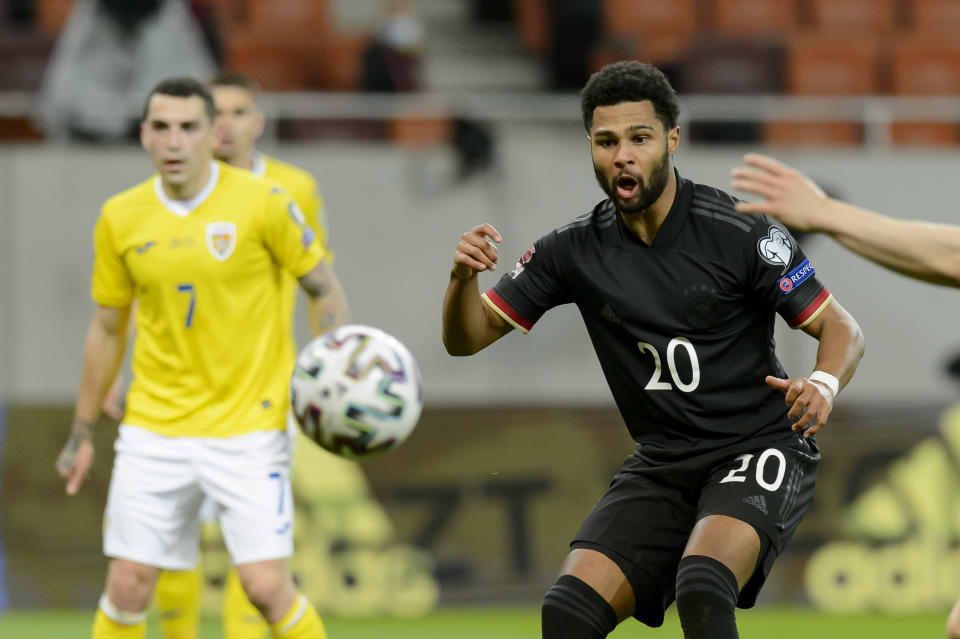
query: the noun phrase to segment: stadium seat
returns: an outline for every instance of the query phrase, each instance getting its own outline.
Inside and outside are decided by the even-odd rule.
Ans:
[[[929,33],[955,34],[960,33],[960,0],[907,0],[907,12],[909,21],[913,28],[918,34]]]
[[[548,55],[551,47],[550,22],[550,0],[514,0],[513,5],[514,19],[521,42],[528,52],[542,57]]]
[[[226,42],[225,53],[225,62],[226,66],[251,77],[266,91],[291,91],[303,89],[307,84],[307,71],[302,47],[295,41],[285,41],[249,27],[239,27],[232,30]]]
[[[893,93],[900,95],[934,96],[941,95],[955,96],[960,93],[960,43],[942,34],[922,36],[918,34],[897,39],[891,47],[892,87]],[[948,122],[901,121],[894,123],[891,129],[891,139],[897,145],[952,146],[960,143],[957,124]]]
[[[950,147],[960,145],[960,127],[957,123],[939,122],[919,122],[899,121],[891,124],[890,135],[891,142],[900,146],[919,146]]]
[[[39,89],[54,45],[54,36],[27,31],[10,29],[0,24],[0,90],[27,91],[35,91]]]
[[[915,35],[897,39],[891,47],[892,89],[895,94],[904,95],[960,95],[960,43],[954,38]]]
[[[783,49],[776,41],[729,38],[704,37],[698,39],[688,50],[680,66],[680,90],[684,93],[731,93],[776,94],[782,92],[782,67]]]
[[[885,34],[894,31],[897,26],[898,13],[895,0],[810,0],[813,24],[816,31],[837,33],[852,32],[860,34]]]
[[[370,36],[364,33],[331,32],[324,37],[308,44],[306,51],[309,84],[313,86],[332,91],[358,91],[362,76],[363,55],[370,42]]]
[[[392,118],[387,128],[387,139],[395,144],[415,147],[446,145],[450,140],[452,131],[452,121],[445,117],[401,117]]]
[[[796,0],[710,0],[710,26],[718,31],[752,37],[790,33],[799,29],[799,18]]]
[[[36,26],[44,33],[50,35],[56,35],[61,31],[70,15],[75,0],[34,0]]]
[[[808,122],[770,121],[763,124],[762,140],[765,144],[779,146],[847,147],[860,145],[863,141],[863,128],[861,124],[854,122],[837,121],[833,122]]]
[[[621,52],[620,58],[630,57],[659,64],[672,62],[681,59],[698,28],[697,3],[693,0],[649,0],[639,3],[634,0],[601,0],[601,25],[608,50]]]
[[[247,11],[249,26],[263,33],[270,32],[283,33],[286,38],[306,42],[312,41],[324,37],[331,26],[327,0],[248,0]]]
[[[785,69],[786,75],[786,89],[788,93],[803,95],[869,95],[882,92],[881,69],[879,65],[878,45],[874,39],[853,37],[843,38],[819,35],[803,35],[790,38],[787,44]]]

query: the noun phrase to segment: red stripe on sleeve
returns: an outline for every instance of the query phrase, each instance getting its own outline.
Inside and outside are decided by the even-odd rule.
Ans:
[[[794,328],[802,325],[815,313],[820,310],[824,303],[830,296],[830,291],[824,288],[805,308],[802,312],[793,318],[788,324]]]
[[[490,301],[511,320],[528,332],[533,326],[533,322],[523,317],[508,304],[491,288],[485,294]]]

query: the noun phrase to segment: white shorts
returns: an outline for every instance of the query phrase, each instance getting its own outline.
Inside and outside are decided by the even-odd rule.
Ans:
[[[216,502],[206,496],[203,501],[200,508],[199,515],[201,523],[211,523],[218,521],[218,510]],[[292,461],[296,446],[296,441],[300,431],[295,419],[292,414],[288,414],[287,427],[287,433],[290,438],[290,455]]]
[[[193,568],[197,560],[200,529],[199,508],[205,496],[212,501],[228,549],[235,564],[289,557],[293,551],[293,509],[289,474],[291,455],[290,439],[286,431],[264,431],[228,438],[165,437],[134,426],[123,424],[115,445],[116,454],[107,503],[104,528],[104,554],[109,557],[126,559],[165,569],[184,570]]]

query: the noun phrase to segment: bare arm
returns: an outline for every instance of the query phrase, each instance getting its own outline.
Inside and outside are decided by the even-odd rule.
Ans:
[[[738,204],[737,210],[743,213],[765,213],[798,230],[827,233],[847,248],[876,263],[913,278],[941,285],[960,287],[960,226],[892,218],[827,197],[822,190],[801,172],[766,156],[750,154],[744,160],[747,166],[734,169],[732,184],[735,188],[763,197],[762,201]]]
[[[299,278],[299,283],[309,296],[309,300],[307,310],[311,332],[314,337],[318,336],[349,321],[349,311],[345,293],[331,265],[322,259],[312,270]]]
[[[447,352],[452,355],[471,355],[481,350],[509,332],[513,327],[488,306],[481,298],[477,275],[479,271],[496,270],[497,251],[488,239],[497,242],[503,241],[498,232],[489,224],[482,224],[463,234],[456,251],[442,310],[442,339]]]
[[[855,319],[834,300],[821,313],[817,318],[802,330],[819,341],[815,371],[821,371],[837,378],[839,389],[844,388],[851,379],[864,352],[864,342],[862,333]],[[826,423],[833,406],[834,392],[825,383],[806,377],[782,379],[769,376],[766,380],[767,384],[783,392],[786,404],[791,407],[788,416],[797,420],[792,427],[794,431],[803,432],[805,438],[814,434]]]
[[[56,463],[59,473],[67,480],[66,489],[68,494],[75,494],[86,480],[93,462],[92,432],[104,399],[122,364],[126,346],[128,321],[130,312],[130,307],[117,308],[98,306],[88,332],[85,345],[83,366],[80,385],[76,401],[73,425],[70,436]]]

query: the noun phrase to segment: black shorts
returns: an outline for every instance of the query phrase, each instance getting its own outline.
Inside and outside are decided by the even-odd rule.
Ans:
[[[785,440],[762,446],[729,448],[681,461],[652,464],[635,453],[627,459],[572,541],[571,548],[588,548],[601,552],[618,564],[632,585],[637,598],[634,616],[643,623],[656,627],[662,624],[665,609],[674,601],[677,567],[694,525],[702,517],[719,514],[730,516],[748,523],[758,531],[761,541],[761,551],[755,571],[741,592],[737,606],[745,609],[752,606],[776,558],[782,551],[811,504],[820,457],[816,441],[791,432]],[[659,600],[650,594],[652,587],[659,591]]]

